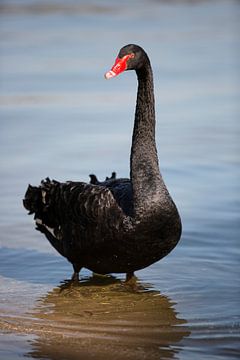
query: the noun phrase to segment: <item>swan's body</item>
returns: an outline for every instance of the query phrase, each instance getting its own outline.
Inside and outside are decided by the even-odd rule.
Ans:
[[[130,172],[130,179],[116,179],[115,174],[100,183],[95,176],[91,174],[91,183],[71,182],[61,183],[47,179],[38,187],[29,186],[24,199],[24,205],[30,212],[35,214],[37,229],[44,233],[50,242],[60,254],[65,256],[73,265],[76,278],[81,268],[85,267],[97,273],[103,274],[110,273],[123,273],[131,274],[135,271],[146,267],[166,256],[176,245],[181,235],[181,222],[177,209],[168,192],[159,170],[155,139],[155,118],[153,84],[151,65],[147,55],[142,48],[135,45],[129,45],[122,48],[112,70],[105,75],[108,79],[123,71],[132,69],[136,70],[138,81],[138,91],[131,153]]]

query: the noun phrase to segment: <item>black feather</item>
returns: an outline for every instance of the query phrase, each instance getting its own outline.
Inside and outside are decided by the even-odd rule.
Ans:
[[[126,54],[131,55],[126,65],[127,69],[135,69],[138,79],[138,92],[131,151],[130,174],[130,179],[116,178],[116,172],[101,182],[94,174],[90,174],[90,184],[70,181],[63,183],[47,178],[37,187],[29,185],[22,203],[36,221],[36,228],[45,235],[55,249],[74,265],[74,279],[82,266],[98,273],[125,272],[131,275],[134,271],[145,267],[157,261],[168,254],[177,244],[181,235],[181,221],[176,207],[168,192],[159,170],[155,139],[155,117],[152,70],[148,56],[143,49],[136,45],[129,45],[122,48],[118,56],[122,61]]]

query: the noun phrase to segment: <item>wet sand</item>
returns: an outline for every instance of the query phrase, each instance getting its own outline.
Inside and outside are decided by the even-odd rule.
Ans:
[[[190,333],[183,319],[179,319],[170,300],[157,291],[149,290],[147,285],[138,283],[127,285],[123,282],[112,277],[101,278],[95,276],[78,284],[67,281],[37,301],[37,306],[29,312],[10,316],[6,315],[0,317],[0,330],[7,334],[12,333],[24,335],[37,336],[33,339],[29,340],[32,348],[26,355],[35,358],[68,359],[157,359],[161,358],[172,359],[177,352],[177,344]],[[6,347],[10,345],[6,342]]]

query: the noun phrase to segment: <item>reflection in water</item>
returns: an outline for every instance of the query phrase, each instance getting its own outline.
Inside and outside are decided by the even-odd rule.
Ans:
[[[61,359],[120,359],[124,358],[129,359],[160,359],[163,355],[164,359],[174,359],[178,350],[176,346],[182,339],[190,334],[189,330],[183,325],[187,321],[178,319],[173,305],[169,299],[156,291],[149,290],[150,286],[137,283],[135,286],[128,286],[113,277],[100,278],[95,276],[78,284],[66,282],[54,289],[38,302],[37,306],[34,310],[34,325],[38,337],[31,342],[32,349],[27,355],[36,358]]]

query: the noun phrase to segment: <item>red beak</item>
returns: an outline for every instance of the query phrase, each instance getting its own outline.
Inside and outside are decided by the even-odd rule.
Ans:
[[[118,75],[127,69],[127,62],[129,58],[133,57],[132,54],[128,54],[130,55],[126,55],[122,58],[119,58],[117,57],[115,62],[113,66],[110,71],[105,74],[105,78],[108,79],[109,79]]]

